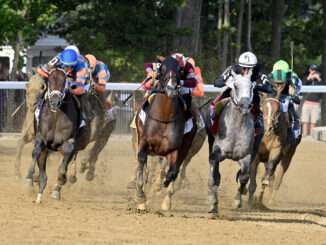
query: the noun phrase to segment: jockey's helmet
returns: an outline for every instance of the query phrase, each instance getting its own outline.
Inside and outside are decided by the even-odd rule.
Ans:
[[[280,60],[276,62],[273,67],[273,71],[278,70],[282,70],[286,72],[290,71],[289,70],[289,66],[287,62],[283,60]]]
[[[63,65],[67,67],[76,66],[78,57],[76,52],[74,50],[70,49],[66,49],[59,55],[60,61]]]
[[[95,56],[91,54],[87,54],[86,56],[85,54],[85,59],[86,57],[89,62],[89,65],[92,72],[95,70],[96,65],[96,61],[97,61]]]
[[[180,68],[181,66],[183,69],[186,65],[186,61],[187,63],[186,59],[183,54],[177,53],[172,54],[171,56],[179,61]]]
[[[279,69],[272,72],[272,80],[271,78],[272,83],[279,85],[284,84],[285,84],[286,80],[286,75],[287,73],[283,70]]]
[[[80,52],[78,48],[74,45],[70,45],[66,47],[65,50],[68,49],[74,50],[77,54],[78,55],[80,55]]]
[[[257,58],[253,53],[248,51],[249,52],[242,53],[239,57],[238,62],[240,67],[252,68],[256,66],[257,64]]]

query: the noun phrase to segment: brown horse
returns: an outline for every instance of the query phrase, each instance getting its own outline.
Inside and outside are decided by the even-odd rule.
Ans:
[[[248,204],[250,209],[252,206],[253,195],[257,187],[256,180],[257,169],[260,162],[265,163],[265,174],[262,183],[262,188],[258,200],[260,207],[262,204],[265,186],[270,186],[272,191],[272,197],[271,201],[273,201],[278,190],[281,184],[282,179],[289,166],[297,147],[301,140],[301,134],[296,140],[295,145],[290,145],[284,146],[287,138],[289,123],[286,119],[285,114],[282,110],[279,100],[282,88],[280,86],[275,97],[268,97],[264,93],[264,98],[261,103],[262,112],[263,112],[265,132],[256,155],[250,167],[250,174],[249,195]]]
[[[143,189],[144,181],[143,171],[146,164],[148,155],[155,155],[164,156],[168,161],[169,169],[166,176],[166,180],[163,182],[164,187],[170,187],[178,176],[180,166],[187,155],[191,146],[194,137],[197,130],[195,113],[193,112],[192,122],[193,126],[189,132],[184,135],[185,123],[185,118],[184,105],[178,97],[178,93],[180,86],[181,68],[177,59],[169,57],[165,59],[161,57],[161,65],[159,73],[159,81],[154,90],[156,93],[154,101],[148,105],[145,119],[141,114],[145,115],[140,106],[136,117],[136,121],[138,140],[138,154],[139,170],[137,182],[136,200],[138,203],[138,209],[146,209],[145,203],[146,199]],[[173,192],[170,190],[168,203],[170,202]],[[169,209],[172,206],[168,205]]]
[[[37,162],[39,170],[39,191],[36,203],[41,203],[43,192],[47,182],[46,167],[46,162],[49,151],[60,151],[63,156],[63,160],[58,170],[58,175],[57,184],[51,195],[54,198],[60,198],[60,190],[67,180],[67,171],[68,165],[75,155],[77,151],[77,147],[85,146],[85,144],[79,144],[86,136],[87,126],[80,128],[79,127],[81,119],[78,107],[72,96],[66,88],[65,90],[67,73],[65,71],[59,68],[50,70],[48,82],[47,96],[42,107],[39,118],[39,122],[36,128],[35,145],[32,155],[33,160],[28,172],[25,182],[25,185],[32,185],[32,179],[35,169],[35,163]],[[78,137],[79,135],[83,137]]]
[[[18,182],[21,178],[20,165],[21,167],[21,153],[23,149],[24,145],[30,142],[34,139],[35,135],[34,124],[34,116],[38,101],[43,91],[45,90],[46,86],[44,82],[42,77],[37,73],[31,76],[28,83],[25,86],[27,106],[27,110],[25,119],[23,125],[20,138],[18,139],[17,146],[16,158],[14,168],[15,166],[14,177],[14,181]]]

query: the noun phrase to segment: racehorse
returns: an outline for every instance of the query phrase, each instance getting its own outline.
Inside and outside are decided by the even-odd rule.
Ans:
[[[277,191],[279,189],[284,174],[288,168],[297,147],[301,140],[301,135],[296,139],[296,143],[293,145],[288,145],[284,146],[288,136],[287,134],[289,125],[287,121],[280,102],[279,99],[281,94],[282,86],[277,89],[276,95],[271,97],[264,94],[264,98],[261,103],[264,120],[264,125],[265,131],[257,153],[250,167],[250,174],[249,195],[248,204],[249,210],[252,206],[253,195],[257,187],[256,180],[257,169],[260,162],[265,163],[265,174],[262,183],[262,188],[258,199],[258,203],[262,208],[262,203],[265,187],[270,185],[272,192],[272,196],[270,201],[273,202]]]
[[[60,151],[63,156],[63,160],[59,167],[57,183],[51,194],[52,197],[56,198],[60,198],[60,193],[61,187],[67,182],[67,171],[68,165],[77,152],[78,140],[77,133],[81,133],[83,136],[82,130],[86,128],[86,126],[79,129],[81,119],[78,107],[71,94],[65,89],[67,73],[63,69],[57,68],[51,70],[49,74],[47,94],[47,98],[44,101],[40,114],[38,124],[36,128],[35,145],[32,155],[32,163],[29,169],[25,182],[26,185],[31,185],[32,181],[32,177],[35,170],[35,163],[37,162],[39,170],[39,192],[37,198],[36,203],[41,203],[44,189],[47,183],[46,166],[46,162],[49,151]]]
[[[41,76],[37,73],[31,76],[28,83],[26,83],[25,88],[26,92],[27,110],[20,137],[17,143],[17,147],[16,158],[14,168],[15,166],[14,177],[14,181],[18,182],[21,178],[20,165],[21,167],[21,153],[23,149],[24,145],[30,142],[34,139],[35,135],[34,124],[34,116],[38,101],[43,91],[45,90],[46,86]]]
[[[155,99],[147,107],[145,119],[142,119],[142,106],[140,106],[136,115],[136,123],[138,139],[138,155],[139,169],[136,187],[136,200],[138,203],[138,209],[144,210],[146,207],[145,203],[146,199],[143,189],[144,181],[144,174],[143,176],[144,167],[147,162],[147,155],[156,155],[163,156],[167,159],[169,167],[163,186],[168,188],[169,204],[173,191],[169,191],[178,175],[180,166],[188,153],[197,130],[195,113],[192,111],[193,116],[191,120],[193,125],[189,132],[184,133],[185,127],[185,117],[183,101],[179,98],[178,94],[180,87],[181,68],[178,60],[170,56],[167,58],[160,57],[161,65],[159,72],[159,79],[157,85],[154,89],[155,95]],[[167,206],[171,209],[171,204]]]
[[[221,177],[219,170],[219,163],[227,158],[237,161],[240,165],[240,169],[238,172],[237,177],[240,181],[240,186],[234,202],[234,206],[240,208],[242,200],[240,195],[245,193],[245,186],[249,178],[249,169],[253,154],[253,148],[255,137],[254,119],[251,110],[251,106],[253,95],[253,86],[250,80],[251,74],[245,75],[237,75],[232,71],[234,82],[227,81],[227,85],[232,89],[231,96],[231,100],[224,109],[218,121],[218,130],[215,136],[212,132],[212,125],[210,115],[208,112],[207,114],[205,126],[208,137],[209,149],[209,157],[210,171],[208,185],[209,189],[208,194],[208,201],[211,206],[210,213],[218,213],[218,198],[217,193]]]

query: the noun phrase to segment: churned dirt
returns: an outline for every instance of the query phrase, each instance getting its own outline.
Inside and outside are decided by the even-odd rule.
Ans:
[[[42,205],[35,204],[38,187],[25,187],[22,180],[17,183],[13,182],[14,163],[17,137],[0,137],[0,244],[171,244],[316,244],[326,244],[326,143],[305,139],[298,148],[290,167],[284,178],[283,183],[277,197],[278,204],[267,209],[248,212],[246,208],[247,196],[244,196],[243,208],[235,210],[231,207],[232,199],[236,193],[237,185],[235,178],[238,167],[237,162],[226,161],[221,164],[222,179],[219,194],[219,215],[208,214],[207,209],[208,146],[206,142],[199,154],[194,157],[187,170],[187,178],[182,189],[174,194],[171,212],[160,211],[160,203],[164,195],[157,194],[147,212],[138,213],[133,199],[136,191],[126,189],[133,169],[134,154],[132,150],[130,137],[114,135],[110,138],[97,163],[94,182],[86,182],[84,174],[78,173],[78,181],[73,185],[68,183],[63,187],[61,200],[53,200],[49,194],[56,181],[56,174],[59,158],[55,155],[51,155],[47,168],[48,184],[45,190]],[[27,168],[31,160],[32,144],[28,144],[23,151],[22,162],[22,175],[26,175]]]

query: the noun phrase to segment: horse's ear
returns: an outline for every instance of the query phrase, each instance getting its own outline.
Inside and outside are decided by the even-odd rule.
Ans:
[[[165,57],[157,55],[157,59],[159,62],[163,62],[165,59]]]
[[[263,97],[266,98],[267,98],[267,93],[262,93]]]
[[[26,83],[25,86],[25,90],[27,91],[29,87],[29,83]]]

